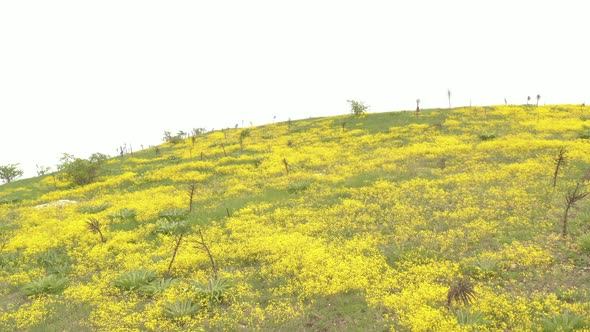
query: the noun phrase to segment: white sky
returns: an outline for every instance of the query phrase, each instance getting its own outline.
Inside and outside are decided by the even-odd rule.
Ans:
[[[19,162],[28,176],[36,175],[35,164],[54,167],[64,152],[85,158],[95,151],[115,156],[117,147],[125,143],[135,147],[159,144],[164,130],[175,132],[200,127],[219,129],[252,122],[257,125],[278,121],[349,113],[348,99],[361,100],[371,106],[370,112],[382,112],[415,108],[415,98],[421,98],[421,108],[447,107],[447,89],[451,89],[453,106],[502,104],[505,98],[511,103],[526,103],[526,96],[542,95],[541,103],[575,103],[590,102],[589,76],[588,5],[585,1],[460,1],[456,0],[388,1],[255,0],[177,1],[59,1],[0,1],[0,165]]]

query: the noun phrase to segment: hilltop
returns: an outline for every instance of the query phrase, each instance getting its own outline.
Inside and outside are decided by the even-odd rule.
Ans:
[[[352,331],[507,331],[553,330],[590,327],[590,199],[584,196],[590,192],[590,108],[577,105],[505,105],[326,117],[215,131],[107,160],[97,182],[77,187],[56,173],[0,186],[0,330],[153,331],[217,330]]]

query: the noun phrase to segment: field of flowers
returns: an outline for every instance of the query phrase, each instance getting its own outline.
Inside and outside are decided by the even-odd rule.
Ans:
[[[568,201],[566,197],[590,191],[590,108],[577,105],[523,106],[466,107],[462,108],[318,118],[212,132],[109,160],[100,181],[78,188],[54,175],[0,186],[0,252],[0,331],[208,331],[212,330],[335,331],[549,331],[590,330],[590,196]],[[557,167],[560,149],[565,159]]]

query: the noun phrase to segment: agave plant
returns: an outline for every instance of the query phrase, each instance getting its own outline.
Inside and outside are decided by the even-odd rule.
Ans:
[[[126,272],[118,276],[114,281],[114,286],[123,290],[128,291],[132,291],[138,289],[143,286],[147,285],[156,279],[156,272],[142,268],[143,269],[137,269]]]
[[[136,215],[136,211],[134,210],[130,210],[126,208],[124,208],[114,213],[108,215],[108,217],[112,220],[127,220],[134,219]]]
[[[171,221],[178,221],[185,220],[189,213],[189,211],[185,209],[172,209],[170,210],[166,210],[159,213],[159,217],[166,220]]]
[[[160,279],[154,280],[148,283],[137,288],[137,292],[142,295],[150,297],[158,293],[162,292],[172,285],[175,281],[175,279],[169,278],[167,279]]]
[[[456,311],[455,314],[457,318],[458,325],[471,326],[480,326],[485,325],[489,323],[482,312],[476,311],[472,312],[468,310],[461,309]]]
[[[107,209],[110,205],[107,203],[103,203],[98,205],[82,206],[77,210],[81,213],[88,214],[93,214],[101,212]]]
[[[176,319],[187,316],[191,316],[197,313],[199,309],[199,305],[191,300],[189,299],[185,299],[181,300],[177,300],[174,302],[170,302],[166,303],[163,307],[164,314],[169,318]]]
[[[158,220],[156,223],[156,227],[154,232],[159,233],[168,234],[166,235],[181,234],[186,233],[190,227],[187,221],[165,220]]]
[[[43,294],[54,294],[59,293],[65,289],[68,283],[68,279],[58,275],[53,274],[46,276],[42,277],[27,284],[23,288],[23,292],[28,296],[38,295]]]
[[[211,303],[219,303],[223,301],[226,292],[231,286],[231,285],[228,279],[220,278],[211,278],[205,283],[194,283],[192,288],[197,294],[207,299]]]

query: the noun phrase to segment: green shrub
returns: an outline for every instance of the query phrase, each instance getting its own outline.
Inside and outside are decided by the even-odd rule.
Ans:
[[[173,145],[178,144],[183,142],[183,137],[185,133],[183,132],[179,132],[175,135],[172,135],[171,132],[167,131],[165,131],[162,139],[165,143],[166,142],[173,144]]]
[[[114,280],[114,286],[120,289],[127,291],[131,291],[136,290],[143,286],[147,285],[156,279],[156,272],[142,268],[143,269],[137,269],[131,270],[120,275]]]
[[[362,101],[360,102],[353,100],[347,100],[348,103],[350,103],[351,109],[351,113],[355,115],[356,116],[361,116],[366,113],[367,109],[368,111],[369,106],[365,105]]]
[[[185,299],[181,300],[177,300],[174,302],[170,302],[166,303],[163,307],[164,314],[169,318],[173,319],[177,319],[182,317],[195,315],[199,309],[199,305],[191,300],[189,299]]]
[[[72,155],[66,154],[60,159],[61,163],[58,167],[58,170],[68,179],[72,181],[74,185],[82,186],[96,181],[108,156],[100,153],[95,153],[88,159],[77,158]]]
[[[23,292],[28,296],[38,295],[43,294],[56,294],[62,292],[66,287],[68,282],[67,279],[62,276],[53,274],[51,275],[45,276],[38,279],[27,284],[23,288]]]

